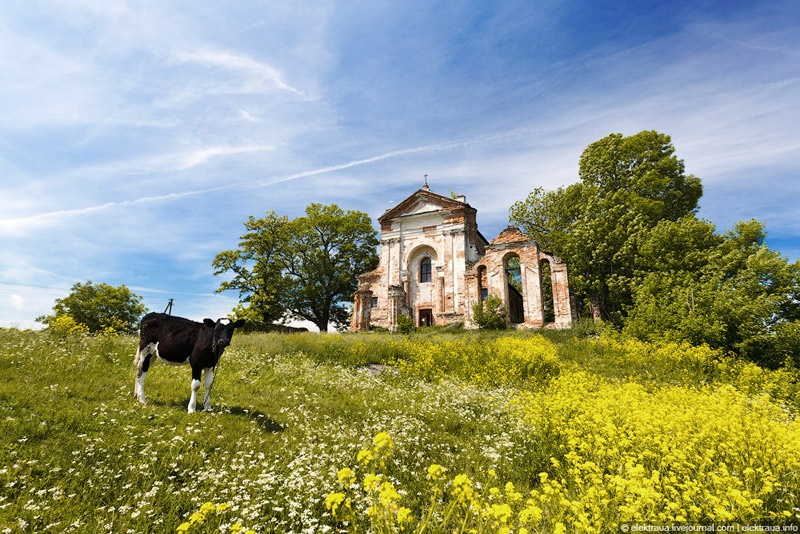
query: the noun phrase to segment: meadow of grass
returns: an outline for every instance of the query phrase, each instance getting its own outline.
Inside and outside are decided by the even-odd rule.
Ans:
[[[0,532],[616,532],[629,523],[788,525],[800,523],[800,388],[797,369],[765,370],[708,349],[675,344],[644,344],[607,334],[587,336],[585,327],[571,331],[498,333],[429,331],[406,336],[386,334],[237,334],[218,367],[210,412],[187,414],[189,368],[155,365],[147,380],[148,405],[142,406],[132,398],[136,338],[123,336],[53,336],[45,332],[0,330],[0,484]]]

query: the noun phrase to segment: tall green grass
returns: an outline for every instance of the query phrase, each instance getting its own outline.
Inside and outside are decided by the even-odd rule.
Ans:
[[[748,394],[766,393],[779,403],[800,408],[800,369],[786,367],[772,371],[705,346],[693,347],[686,343],[645,343],[608,332],[599,333],[591,323],[581,322],[574,329],[527,331],[449,331],[435,328],[421,329],[410,335],[380,333],[358,334],[252,334],[236,340],[242,348],[268,354],[300,354],[316,362],[355,367],[374,365],[390,365],[410,376],[429,379],[445,376],[481,383],[530,389],[545,386],[548,378],[557,375],[562,369],[583,370],[610,380],[631,381],[653,385],[668,384],[695,387],[711,384],[732,384]],[[513,366],[521,360],[508,345],[510,339],[525,341],[538,340],[528,347],[539,347],[525,356],[533,359],[525,369]],[[552,358],[548,344],[557,352]]]
[[[541,473],[557,474],[552,458],[565,458],[564,444],[592,426],[554,427],[551,434],[541,424],[542,409],[561,418],[572,412],[560,405],[543,404],[581,375],[593,395],[616,395],[618,385],[641,385],[634,393],[645,400],[667,386],[673,398],[685,389],[687,399],[712,399],[717,386],[731,388],[730,399],[765,398],[791,421],[798,409],[797,373],[793,370],[766,371],[706,349],[685,346],[640,344],[607,336],[585,337],[585,331],[493,334],[426,331],[404,336],[388,334],[263,334],[237,335],[219,364],[212,398],[213,412],[186,414],[190,377],[188,368],[155,364],[147,378],[148,405],[141,406],[132,398],[136,337],[55,337],[45,332],[0,329],[0,436],[0,532],[174,532],[179,531],[330,532],[349,528],[372,529],[369,498],[356,492],[351,495],[352,519],[342,524],[326,506],[326,498],[341,488],[336,478],[343,468],[357,465],[360,451],[371,448],[374,436],[386,431],[394,442],[391,458],[380,473],[398,489],[400,502],[418,525],[432,503],[427,469],[434,463],[446,469],[439,504],[447,505],[455,475],[462,473],[487,493],[492,480],[510,482],[521,496],[544,489]],[[800,494],[800,480],[781,477],[782,490],[766,501],[765,514],[786,512],[783,494]],[[573,529],[568,512],[544,509],[538,528],[549,530],[562,521]],[[435,522],[442,514],[435,510],[425,532],[452,532],[451,526]],[[478,516],[475,525],[487,533],[501,526]],[[798,458],[786,457],[781,465],[794,465]],[[574,409],[590,410],[592,405],[576,404]],[[605,524],[619,520],[609,515]]]

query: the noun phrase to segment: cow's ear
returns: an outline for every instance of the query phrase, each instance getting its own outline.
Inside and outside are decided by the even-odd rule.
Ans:
[[[209,327],[214,328],[216,323],[211,319],[207,318],[206,317],[203,321],[204,324]]]
[[[239,319],[233,323],[233,325],[235,328],[239,328],[243,326],[245,324],[246,320],[244,319]]]

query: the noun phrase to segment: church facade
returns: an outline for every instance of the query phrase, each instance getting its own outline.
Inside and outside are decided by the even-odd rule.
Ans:
[[[500,297],[509,311],[509,322],[516,327],[539,328],[543,327],[568,328],[574,320],[569,290],[566,264],[558,258],[543,251],[519,229],[508,227],[490,242],[479,232],[476,220],[477,210],[468,204],[464,195],[451,198],[432,192],[426,182],[424,186],[378,218],[381,231],[379,265],[375,270],[359,275],[350,331],[365,331],[377,327],[395,331],[400,315],[411,316],[416,326],[445,325],[461,322],[468,328],[475,327],[472,317],[472,306],[491,294]],[[546,283],[553,291],[541,291]]]

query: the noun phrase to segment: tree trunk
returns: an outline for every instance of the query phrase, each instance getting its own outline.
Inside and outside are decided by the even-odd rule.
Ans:
[[[321,317],[319,315],[314,322],[317,327],[318,327],[320,332],[324,333],[328,331],[328,326],[330,319],[329,313],[323,313]]]
[[[599,295],[593,295],[591,298],[591,304],[590,304],[592,315],[594,322],[602,322],[602,297]]]

